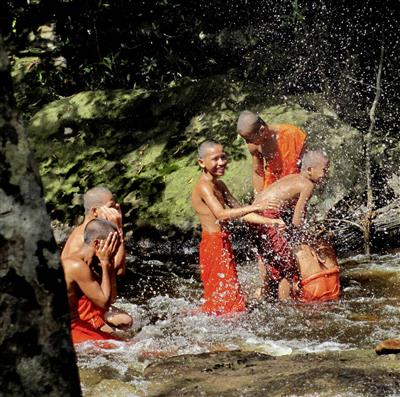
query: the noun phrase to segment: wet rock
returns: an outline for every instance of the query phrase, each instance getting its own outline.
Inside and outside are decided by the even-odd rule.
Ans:
[[[138,396],[138,388],[128,383],[123,382],[119,380],[111,379],[104,379],[93,387],[87,390],[83,386],[83,397],[96,397],[100,396],[105,397],[117,397]]]
[[[375,348],[376,353],[379,355],[386,354],[396,354],[400,353],[400,339],[388,339],[379,343]]]
[[[151,381],[148,391],[148,396],[192,396],[196,395],[215,396],[277,396],[290,395],[301,396],[312,395],[329,397],[344,394],[371,396],[396,394],[400,389],[400,360],[382,360],[371,350],[352,350],[354,351],[331,352],[274,357],[259,353],[235,351],[173,357],[151,365],[145,371],[146,380]]]

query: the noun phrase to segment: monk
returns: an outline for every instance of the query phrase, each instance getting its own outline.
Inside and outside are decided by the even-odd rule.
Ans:
[[[91,220],[101,218],[109,221],[115,225],[122,240],[117,252],[113,258],[113,271],[111,275],[112,290],[110,303],[115,303],[117,293],[116,276],[124,276],[126,258],[124,240],[123,242],[122,216],[120,206],[115,200],[110,190],[102,186],[97,186],[87,191],[84,196],[85,217],[82,224],[76,227],[69,236],[60,255],[62,260],[68,257],[81,248],[84,240],[84,230],[86,226]],[[80,302],[78,311],[82,320],[91,322],[96,329],[100,329],[105,332],[113,332],[113,327],[125,329],[130,327],[133,322],[132,317],[127,313],[110,305],[104,310],[94,306],[92,302],[83,296]]]
[[[254,192],[258,193],[277,180],[287,175],[300,172],[300,159],[304,149],[304,145],[307,135],[299,128],[291,124],[267,124],[263,119],[253,112],[246,110],[240,113],[237,124],[237,131],[245,140],[252,158],[252,177]],[[259,256],[259,271],[261,276],[265,278],[267,266],[262,258]],[[262,293],[260,288],[256,294],[259,298]]]
[[[308,241],[307,244],[302,243],[293,250],[299,267],[301,278],[298,284],[294,286],[294,298],[301,302],[307,303],[312,302],[323,302],[337,299],[340,295],[340,270],[336,259],[336,255],[331,245],[326,241]]]
[[[66,283],[71,320],[71,333],[73,343],[78,343],[90,340],[97,340],[118,339],[110,333],[96,329],[89,321],[85,321],[80,318],[79,311],[80,299],[85,296],[96,307],[106,310],[110,304],[111,294],[111,275],[113,272],[113,261],[118,251],[119,246],[122,242],[121,238],[115,226],[110,222],[99,218],[89,221],[86,225],[84,231],[84,242],[80,249],[72,253],[69,257],[65,257],[62,261]],[[94,270],[101,271],[101,279],[97,274]]]
[[[296,241],[296,237],[301,237],[301,229],[307,204],[312,195],[316,185],[325,178],[329,164],[327,156],[320,151],[307,151],[302,158],[301,173],[288,175],[273,183],[256,196],[254,203],[261,203],[265,200],[278,200],[282,203],[279,210],[267,210],[262,213],[266,217],[279,219],[287,213],[293,214],[290,221],[291,227],[286,234],[277,229],[264,226],[262,232],[267,238],[258,240],[261,254],[268,259],[267,271],[269,275],[269,293],[277,295],[282,299],[287,298],[293,283],[299,280],[300,275],[289,240]]]
[[[212,141],[206,141],[201,144],[198,151],[198,162],[202,170],[200,178],[192,191],[192,204],[201,224],[202,230],[202,239],[200,245],[200,261],[201,277],[204,288],[204,303],[201,309],[204,313],[219,315],[246,311],[245,299],[238,281],[235,261],[232,249],[230,236],[226,229],[226,222],[239,217],[245,221],[262,224],[267,224],[273,227],[281,227],[285,224],[279,219],[269,219],[254,213],[269,208],[278,208],[277,202],[264,200],[252,205],[242,206],[232,195],[225,184],[218,179],[224,175],[228,160],[222,145]]]
[[[289,174],[299,173],[300,159],[303,151],[306,138],[306,134],[299,128],[290,124],[268,124],[256,114],[247,110],[240,113],[237,124],[237,132],[243,137],[247,144],[250,153],[252,157],[253,171],[252,177],[254,190],[258,193],[275,181]]]

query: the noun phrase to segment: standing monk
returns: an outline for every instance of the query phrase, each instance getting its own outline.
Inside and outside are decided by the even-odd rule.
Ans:
[[[277,180],[287,175],[300,172],[300,160],[304,147],[304,143],[307,135],[299,128],[290,124],[268,124],[255,113],[247,110],[240,113],[237,124],[237,133],[242,136],[247,143],[249,151],[252,156],[252,175],[253,187],[256,194],[260,192]],[[261,279],[265,281],[266,275],[266,264],[260,256],[259,259],[259,270]],[[256,295],[261,296],[261,288],[257,291]]]
[[[299,172],[299,165],[306,137],[306,134],[299,128],[290,124],[267,124],[256,114],[247,110],[240,113],[237,125],[237,131],[245,140],[252,157],[253,172],[252,176],[254,189],[257,194],[272,183],[284,176]]]
[[[126,328],[132,326],[133,318],[127,313],[110,305],[115,302],[117,293],[116,282],[116,276],[123,276],[125,273],[125,247],[123,239],[122,222],[122,216],[119,204],[115,200],[110,190],[105,187],[97,186],[87,191],[84,196],[85,217],[82,224],[76,227],[69,236],[60,255],[62,260],[68,257],[81,248],[84,241],[84,230],[86,226],[91,220],[99,218],[107,220],[115,225],[120,235],[121,241],[118,250],[113,258],[113,270],[111,274],[111,284],[112,286],[110,304],[106,310],[98,307],[84,296],[80,299],[78,311],[81,319],[85,321],[89,321],[95,328],[107,332],[113,332],[111,327]]]
[[[202,169],[202,173],[192,192],[192,205],[198,216],[202,227],[202,238],[200,246],[200,261],[201,277],[204,288],[204,303],[201,310],[206,313],[219,315],[246,310],[245,300],[238,281],[235,262],[229,233],[225,230],[226,222],[233,219],[239,218],[252,223],[275,225],[277,228],[285,225],[280,219],[268,219],[253,212],[278,207],[277,203],[264,202],[246,206],[242,206],[232,195],[225,184],[217,178],[224,176],[228,160],[221,144],[211,141],[206,141],[200,145],[198,152],[199,157],[198,162]]]

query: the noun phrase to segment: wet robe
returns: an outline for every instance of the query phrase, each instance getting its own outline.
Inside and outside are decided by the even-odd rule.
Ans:
[[[305,141],[307,135],[299,128],[290,124],[279,124],[275,126],[277,131],[276,136],[276,150],[272,157],[267,160],[264,172],[264,188],[268,186],[277,180],[289,174],[299,173],[299,165]]]
[[[80,319],[75,320],[71,321],[71,335],[73,344],[94,340],[92,341],[107,340],[113,339],[116,340],[120,340],[120,338],[114,336],[108,333],[106,333],[94,328],[88,323]]]
[[[299,301],[304,302],[321,302],[338,299],[340,292],[339,267],[336,267],[331,269],[314,274],[302,280],[300,284],[301,288],[299,297]]]
[[[200,247],[200,262],[201,278],[204,288],[204,303],[201,310],[206,313],[220,315],[236,312],[246,311],[245,300],[238,281],[236,267],[229,233],[223,232],[215,232],[211,233],[203,232]]]
[[[102,309],[97,306],[89,299],[84,295],[79,299],[78,306],[78,310],[79,318],[84,321],[90,324],[94,329],[98,329],[105,325],[104,316],[106,310]]]
[[[267,261],[267,271],[269,275],[269,282],[276,284],[273,289],[277,288],[277,284],[284,278],[291,282],[297,281],[299,278],[299,272],[296,260],[293,254],[292,248],[289,242],[287,233],[279,231],[276,227],[265,225],[258,225],[258,249],[263,261]],[[281,217],[280,212],[275,210],[266,210],[260,213],[262,216],[273,219],[277,219]]]

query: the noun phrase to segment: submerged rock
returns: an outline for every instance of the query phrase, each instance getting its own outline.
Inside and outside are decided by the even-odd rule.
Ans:
[[[212,396],[281,396],[285,395],[296,396],[308,396],[312,395],[330,397],[341,395],[364,396],[379,396],[396,395],[400,390],[400,359],[390,360],[376,355],[373,350],[351,350],[353,351],[330,352],[314,354],[304,354],[275,357],[262,354],[236,351],[173,357],[151,365],[145,371],[145,377],[150,383],[147,396],[193,396],[197,395]]]

